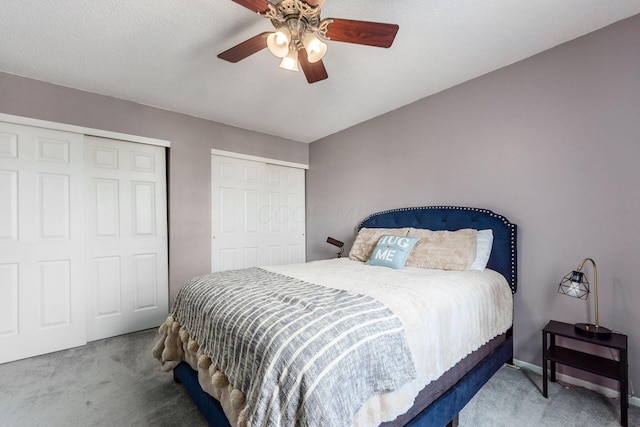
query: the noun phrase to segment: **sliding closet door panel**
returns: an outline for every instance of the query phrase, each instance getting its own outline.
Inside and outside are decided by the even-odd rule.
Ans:
[[[264,163],[226,157],[212,156],[212,227],[213,231],[212,250],[212,271],[218,271],[252,267],[266,264],[266,257],[261,247],[264,245],[261,239],[265,232],[267,224],[260,220],[260,209],[265,203],[264,193],[263,189],[266,169]]]
[[[305,262],[306,255],[305,246],[305,171],[301,169],[268,164],[267,169],[268,180],[267,185],[267,191],[269,195],[269,228],[268,239],[270,250],[270,265]]]
[[[212,155],[212,271],[216,271],[299,262],[305,262],[305,197],[304,170],[290,167],[278,166],[251,160]]]
[[[0,228],[0,363],[86,344],[85,319],[84,264],[84,166],[83,137],[76,134],[0,122]]]
[[[0,203],[0,249],[2,257],[0,261],[0,343],[3,336],[18,335],[19,305],[19,281],[18,274],[20,263],[6,263],[8,255],[4,251],[9,242],[18,242],[18,170],[13,170],[18,167],[17,162],[7,161],[1,159],[18,159],[17,147],[18,135],[12,132],[0,131],[0,166],[10,169],[0,170],[0,200],[4,203]]]
[[[269,244],[269,250],[270,256],[269,265],[296,263],[306,262],[305,215],[305,173],[304,169],[267,164],[267,176],[266,189],[269,201],[268,216],[269,230],[266,238]]]
[[[168,269],[166,180],[164,148],[88,136],[86,142],[87,253],[88,286],[87,291],[87,340],[93,340],[158,326],[164,321],[168,312]]]

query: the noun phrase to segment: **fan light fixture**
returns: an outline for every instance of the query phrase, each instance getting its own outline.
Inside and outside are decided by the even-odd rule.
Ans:
[[[598,292],[597,269],[595,261],[590,258],[584,258],[577,269],[566,275],[564,277],[558,287],[558,292],[569,296],[586,300],[590,292],[589,285],[586,275],[582,272],[585,262],[589,261],[593,266],[594,287],[595,309],[595,324],[579,323],[575,324],[576,332],[581,334],[599,338],[607,338],[611,336],[611,330],[599,325],[598,300]]]
[[[267,46],[269,50],[273,55],[277,57],[282,58],[286,57],[289,53],[289,45],[291,41],[291,34],[289,30],[284,27],[280,27],[277,31],[270,34],[267,38]]]
[[[310,6],[306,3],[299,0],[284,0],[277,5],[270,4],[265,16],[270,19],[276,28],[275,32],[267,34],[267,47],[274,56],[283,59],[280,64],[281,68],[293,71],[298,71],[298,55],[300,50],[304,49],[309,63],[316,63],[323,58],[327,50],[327,44],[320,39],[326,39],[326,29],[331,20],[321,22],[319,16],[320,8]]]
[[[311,33],[304,33],[303,38],[303,44],[307,53],[308,60],[310,63],[314,63],[322,59],[326,53],[327,49],[327,44],[321,41],[315,34]]]
[[[288,55],[283,57],[279,67],[291,71],[299,71],[298,64],[298,51],[290,48]]]

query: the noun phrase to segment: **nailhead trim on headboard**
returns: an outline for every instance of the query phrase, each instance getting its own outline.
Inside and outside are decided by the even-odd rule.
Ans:
[[[366,218],[358,225],[357,230],[361,229],[365,223],[373,221],[375,222],[375,218],[381,216],[386,216],[393,217],[393,213],[398,213],[410,211],[433,210],[467,211],[474,212],[490,217],[495,218],[502,222],[509,231],[510,261],[510,277],[506,277],[514,294],[517,289],[517,225],[512,223],[505,217],[487,209],[469,207],[449,206],[425,206],[423,207],[414,207],[393,209],[372,214]],[[398,227],[412,226],[405,223],[399,224]],[[470,224],[468,228],[477,228]],[[418,219],[418,215],[414,218]]]

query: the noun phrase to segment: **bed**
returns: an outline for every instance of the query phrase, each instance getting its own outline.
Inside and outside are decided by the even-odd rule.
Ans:
[[[371,215],[359,224],[357,237],[349,259],[335,260],[251,270],[256,278],[247,279],[244,272],[227,273],[231,282],[240,282],[234,291],[262,294],[259,287],[252,291],[246,280],[265,281],[270,287],[273,276],[289,278],[292,282],[281,286],[302,286],[310,292],[326,292],[328,287],[342,298],[373,298],[333,304],[353,307],[383,301],[382,307],[366,310],[378,313],[388,329],[371,340],[372,347],[380,349],[389,341],[394,343],[367,359],[375,359],[372,371],[384,378],[377,381],[375,394],[368,390],[360,397],[360,383],[336,386],[335,379],[328,379],[330,373],[341,365],[331,361],[345,360],[344,365],[354,366],[350,355],[330,356],[327,368],[319,368],[336,395],[329,397],[314,389],[319,380],[303,390],[300,384],[307,380],[304,376],[277,374],[275,391],[267,393],[271,400],[256,400],[253,384],[236,375],[237,365],[246,367],[249,351],[225,336],[240,325],[247,325],[248,329],[238,334],[247,336],[262,320],[252,319],[254,307],[249,307],[245,317],[228,321],[233,327],[224,324],[204,325],[198,312],[218,310],[199,300],[187,308],[186,297],[178,296],[173,312],[160,329],[161,337],[153,351],[154,356],[161,361],[163,370],[173,370],[174,378],[183,385],[210,425],[220,426],[254,424],[275,425],[287,423],[283,420],[298,419],[301,425],[330,425],[333,415],[313,411],[312,400],[317,397],[319,407],[335,399],[341,402],[348,400],[338,394],[344,387],[360,409],[350,415],[355,425],[412,426],[443,426],[457,423],[457,414],[499,368],[513,359],[513,295],[517,289],[516,225],[500,215],[485,209],[445,206],[429,206],[389,210]],[[356,249],[365,231],[380,230],[398,236],[408,236],[412,233],[455,232],[469,241],[469,230],[491,230],[493,240],[489,247],[485,271],[452,271],[410,266],[399,270],[373,266],[358,257]],[[417,292],[424,275],[442,281],[445,294],[432,294],[446,312],[432,319],[436,310],[429,308],[411,319],[398,304],[405,291]],[[494,319],[474,306],[465,306],[486,296],[466,297],[489,285],[473,284],[476,279],[499,283],[489,293],[500,298],[491,304],[503,306]],[[212,341],[216,331],[224,331],[225,341],[233,342],[239,356],[220,357],[221,347]],[[187,286],[193,294],[202,294],[203,284],[215,279],[208,276],[195,279]],[[461,356],[425,347],[435,342],[442,343],[440,347],[459,347]],[[291,409],[285,405],[291,397],[311,407],[309,415],[301,414],[301,403]],[[280,399],[283,378],[299,387]],[[260,408],[266,408],[283,418],[261,419]],[[278,366],[279,360],[261,356],[259,365]],[[482,322],[470,322],[464,318],[466,312],[477,313]],[[288,358],[301,358],[302,346],[298,344]],[[268,374],[257,375],[251,370],[255,382],[266,383]],[[379,291],[375,282],[389,283],[394,282],[392,287]],[[471,290],[450,284],[469,280]],[[262,333],[254,332],[251,342],[261,342]],[[476,330],[486,318],[490,328]],[[217,301],[232,299],[226,294],[218,294]],[[394,333],[397,319],[403,332]],[[377,320],[365,322],[358,320],[358,324],[383,323]],[[462,333],[454,342],[452,330]],[[248,305],[243,303],[231,309],[234,317],[238,307]],[[296,332],[282,333],[291,340]],[[348,315],[360,319],[361,312]],[[425,240],[413,237],[412,244]],[[336,426],[352,424],[333,421]],[[357,279],[339,280],[354,275]],[[394,316],[386,316],[388,307]],[[475,239],[473,251],[479,250]],[[371,377],[366,372],[356,376]],[[444,300],[454,301],[447,307]],[[357,352],[366,354],[363,346]],[[323,314],[323,321],[332,316]],[[249,301],[255,298],[237,297]]]

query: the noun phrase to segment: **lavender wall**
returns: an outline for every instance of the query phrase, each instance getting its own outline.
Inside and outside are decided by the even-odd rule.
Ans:
[[[213,148],[304,164],[308,163],[308,144],[286,140],[209,121],[95,94],[80,91],[7,74],[0,73],[0,112],[15,115],[167,140],[172,141],[168,156],[169,172],[169,224],[170,294],[171,302],[183,282],[197,275],[210,272],[211,265],[210,152]]]
[[[516,358],[541,364],[540,330],[550,318],[570,322],[593,320],[593,304],[557,295],[555,284],[585,256],[594,257],[599,267],[601,323],[630,335],[631,379],[640,385],[640,366],[634,363],[640,350],[640,290],[634,268],[640,249],[637,226],[640,210],[640,170],[636,165],[640,157],[640,49],[640,17],[637,16],[314,143],[310,146],[150,107],[0,73],[0,112],[5,113],[169,140],[173,143],[169,154],[170,274],[171,298],[186,279],[210,270],[210,148],[215,148],[311,165],[307,175],[307,250],[309,259],[331,257],[335,251],[325,242],[327,235],[352,243],[355,225],[371,212],[394,207],[436,204],[455,204],[490,208],[519,224],[520,280],[515,320]]]
[[[355,225],[369,213],[389,208],[420,205],[447,204],[482,207],[501,213],[519,225],[519,290],[515,298],[515,358],[541,366],[541,330],[550,318],[571,323],[593,320],[593,300],[585,301],[557,295],[557,283],[585,257],[592,257],[598,262],[600,323],[629,335],[631,380],[640,387],[640,309],[640,285],[636,268],[640,251],[640,167],[640,15],[606,28],[311,144],[310,167],[307,177],[308,251],[309,260],[333,256],[333,248],[324,242],[329,235],[352,244]]]

